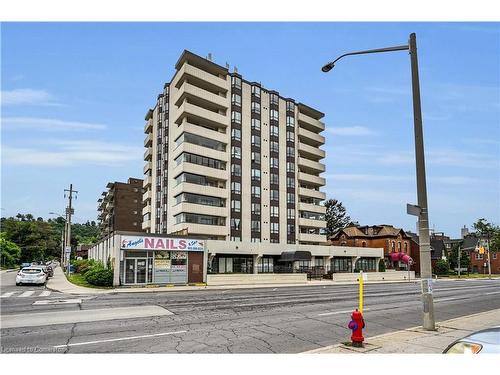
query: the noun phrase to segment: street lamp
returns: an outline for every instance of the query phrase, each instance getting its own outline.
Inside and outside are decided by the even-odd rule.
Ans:
[[[431,254],[429,232],[425,166],[422,123],[420,93],[417,55],[416,34],[412,33],[409,37],[409,44],[405,45],[347,53],[340,56],[336,59],[322,67],[323,72],[328,72],[334,67],[336,62],[345,56],[409,50],[411,62],[412,87],[413,101],[414,128],[415,146],[416,168],[417,194],[418,206],[408,205],[408,213],[418,215],[420,261],[422,288],[423,316],[423,328],[427,330],[435,330],[434,309],[431,282],[432,284]]]
[[[60,257],[61,269],[62,269],[65,262],[64,257],[65,259],[64,252],[67,243],[66,234],[67,232],[66,227],[68,223],[66,218],[63,218],[63,215],[60,214],[55,212],[49,212],[50,215],[57,215],[63,219],[65,224],[64,224],[62,232],[61,241],[61,259]]]

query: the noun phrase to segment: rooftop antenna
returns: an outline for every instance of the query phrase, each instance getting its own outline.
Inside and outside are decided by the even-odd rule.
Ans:
[[[207,59],[210,61],[212,61],[212,54],[210,53],[208,53]]]
[[[228,69],[229,71],[230,66],[228,62],[225,63],[226,69]]]

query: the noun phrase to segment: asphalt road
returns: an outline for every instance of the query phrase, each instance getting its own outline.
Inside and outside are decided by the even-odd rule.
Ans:
[[[49,297],[40,297],[38,292],[28,297],[18,296],[23,291],[36,288],[9,286],[9,278],[16,273],[2,274],[1,307],[2,321],[1,342],[2,352],[139,353],[297,353],[349,340],[350,331],[347,327],[351,312],[357,305],[358,291],[356,285],[287,287],[273,288],[182,291],[136,293],[120,293],[92,296],[69,296],[53,292]],[[419,283],[365,284],[365,338],[422,324]],[[435,314],[438,321],[500,308],[500,280],[479,280],[439,281],[434,284]],[[7,297],[2,297],[15,289],[15,293]],[[66,318],[78,323],[64,323]]]

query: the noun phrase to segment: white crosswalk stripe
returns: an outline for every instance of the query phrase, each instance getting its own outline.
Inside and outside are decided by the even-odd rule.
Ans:
[[[19,297],[25,298],[26,297],[47,297],[51,295],[52,291],[48,290],[42,290],[40,294],[36,295],[35,294],[36,291],[35,291],[30,290],[26,291],[21,294],[16,294],[20,292],[16,291],[12,292],[6,292],[1,295],[0,298]]]
[[[32,291],[27,291],[23,293],[19,296],[17,297],[28,297],[34,294],[36,292]]]

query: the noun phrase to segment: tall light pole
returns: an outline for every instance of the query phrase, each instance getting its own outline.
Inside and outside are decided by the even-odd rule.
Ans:
[[[418,216],[419,238],[420,263],[422,286],[423,320],[423,328],[427,330],[435,330],[434,308],[433,304],[432,287],[431,251],[430,244],[426,182],[424,149],[420,94],[417,53],[416,34],[412,33],[409,37],[409,43],[405,45],[347,53],[340,56],[336,59],[322,67],[323,72],[329,72],[334,66],[337,61],[346,56],[408,50],[410,55],[412,83],[414,126],[415,149],[416,165],[417,195],[418,206],[412,206],[408,208],[408,214],[411,211]]]
[[[67,215],[66,218],[62,219],[64,220],[64,225],[62,229],[61,238],[61,253],[60,262],[61,268],[63,268],[64,260],[64,249],[66,245],[65,230],[67,223]],[[55,212],[49,212],[50,215],[57,215],[62,218],[63,215],[60,214]]]
[[[71,244],[71,217],[74,212],[72,205],[73,194],[77,194],[79,192],[74,190],[71,183],[70,185],[70,189],[65,189],[65,198],[68,192],[68,206],[66,209],[67,218],[66,225],[66,244],[65,253],[68,246],[69,248],[69,253],[66,259],[67,274],[69,275],[70,271]]]

